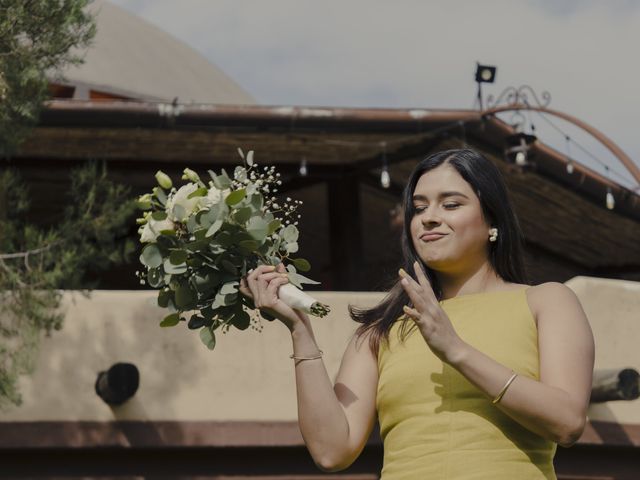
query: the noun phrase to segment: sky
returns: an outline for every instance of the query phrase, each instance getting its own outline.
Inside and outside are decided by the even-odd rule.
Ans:
[[[476,62],[497,66],[496,84],[484,85],[483,93],[498,96],[505,88],[528,85],[540,96],[544,90],[551,94],[550,108],[573,115],[603,132],[640,166],[640,140],[638,116],[640,109],[640,0],[437,0],[323,0],[111,0],[115,3],[185,42],[223,70],[263,105],[411,108],[473,108],[476,94],[475,74]],[[539,139],[606,176],[607,164],[611,179],[629,188],[640,188],[622,164],[597,141],[560,119],[532,115]],[[570,145],[548,120],[572,138]]]

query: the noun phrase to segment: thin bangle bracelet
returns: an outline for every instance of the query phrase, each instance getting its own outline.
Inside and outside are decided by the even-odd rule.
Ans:
[[[513,374],[506,383],[502,389],[498,394],[492,401],[492,404],[495,404],[499,402],[507,390],[508,388],[515,379],[517,377],[517,373],[513,372]]]
[[[319,350],[319,354],[316,356],[309,357],[297,356],[294,354],[290,355],[290,358],[296,360],[312,360],[321,358],[323,354],[323,350]]]

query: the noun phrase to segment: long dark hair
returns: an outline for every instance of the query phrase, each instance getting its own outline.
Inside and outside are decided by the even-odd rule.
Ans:
[[[493,269],[503,280],[516,283],[529,283],[523,260],[523,235],[517,218],[512,208],[502,174],[494,164],[482,155],[470,149],[454,149],[435,153],[423,159],[412,172],[403,193],[404,223],[401,242],[403,258],[402,267],[416,279],[413,263],[418,260],[438,299],[442,300],[442,290],[436,275],[419,257],[414,247],[410,230],[411,221],[414,215],[413,194],[419,179],[425,173],[445,163],[453,167],[472,188],[480,202],[484,219],[493,227],[498,229],[497,241],[489,243],[489,260]],[[403,315],[402,305],[410,305],[410,299],[398,281],[398,277],[394,276],[390,281],[388,295],[377,305],[367,310],[349,305],[349,313],[353,320],[361,324],[355,333],[358,337],[370,331],[370,348],[377,353],[381,340],[388,341],[390,329],[396,320]],[[406,327],[409,322],[404,322],[401,328],[402,339],[408,333]]]

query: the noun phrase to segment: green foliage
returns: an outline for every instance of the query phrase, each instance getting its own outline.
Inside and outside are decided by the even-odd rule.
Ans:
[[[171,313],[160,322],[161,327],[177,326],[183,319],[181,313],[196,310],[186,325],[191,329],[201,329],[200,338],[210,350],[215,348],[215,330],[221,327],[225,332],[231,325],[243,331],[251,326],[251,318],[245,309],[255,309],[250,299],[239,293],[240,278],[259,265],[276,265],[282,262],[291,262],[287,267],[287,274],[291,283],[301,290],[303,284],[319,284],[296,271],[310,271],[311,264],[303,258],[290,258],[290,254],[298,251],[299,232],[294,214],[299,203],[289,198],[280,206],[271,195],[280,182],[274,167],[263,167],[263,173],[257,173],[257,164],[253,162],[253,152],[249,152],[246,157],[240,152],[246,166],[236,166],[231,178],[223,168],[219,174],[208,169],[211,180],[207,186],[195,171],[186,168],[182,179],[191,181],[181,186],[175,185],[168,176],[161,171],[156,172],[157,187],[137,199],[138,208],[144,211],[143,216],[138,219],[140,240],[144,247],[139,259],[148,270],[139,277],[147,280],[152,287],[158,289],[158,306],[171,309]],[[324,317],[328,312],[328,306],[323,306],[313,314]]]
[[[80,290],[84,296],[89,297],[88,287],[94,287],[96,283],[90,284],[84,277],[87,271],[98,271],[111,265],[133,261],[136,244],[127,238],[136,210],[136,204],[128,189],[107,180],[105,163],[89,162],[71,172],[71,185],[63,218],[55,227],[44,230],[26,222],[30,197],[28,188],[15,169],[0,169],[0,291],[2,310],[0,314],[0,409],[11,403],[20,404],[20,396],[17,386],[18,376],[32,372],[41,334],[49,335],[62,327],[64,315],[60,308],[63,289]]]
[[[80,49],[88,46],[95,33],[95,21],[85,9],[91,0],[0,0],[0,155],[10,155],[25,138],[30,128],[37,121],[43,102],[48,96],[48,77],[59,76],[61,68],[69,64],[81,63]]]

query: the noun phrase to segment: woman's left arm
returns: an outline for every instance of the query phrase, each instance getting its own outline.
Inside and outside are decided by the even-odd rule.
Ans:
[[[526,428],[565,447],[573,446],[584,430],[591,391],[594,362],[594,340],[587,318],[575,293],[562,283],[550,282],[536,286],[538,337],[540,374],[538,380],[518,375],[495,406]],[[496,396],[512,374],[510,369],[462,341],[451,353],[447,361],[477,387],[492,398]]]

